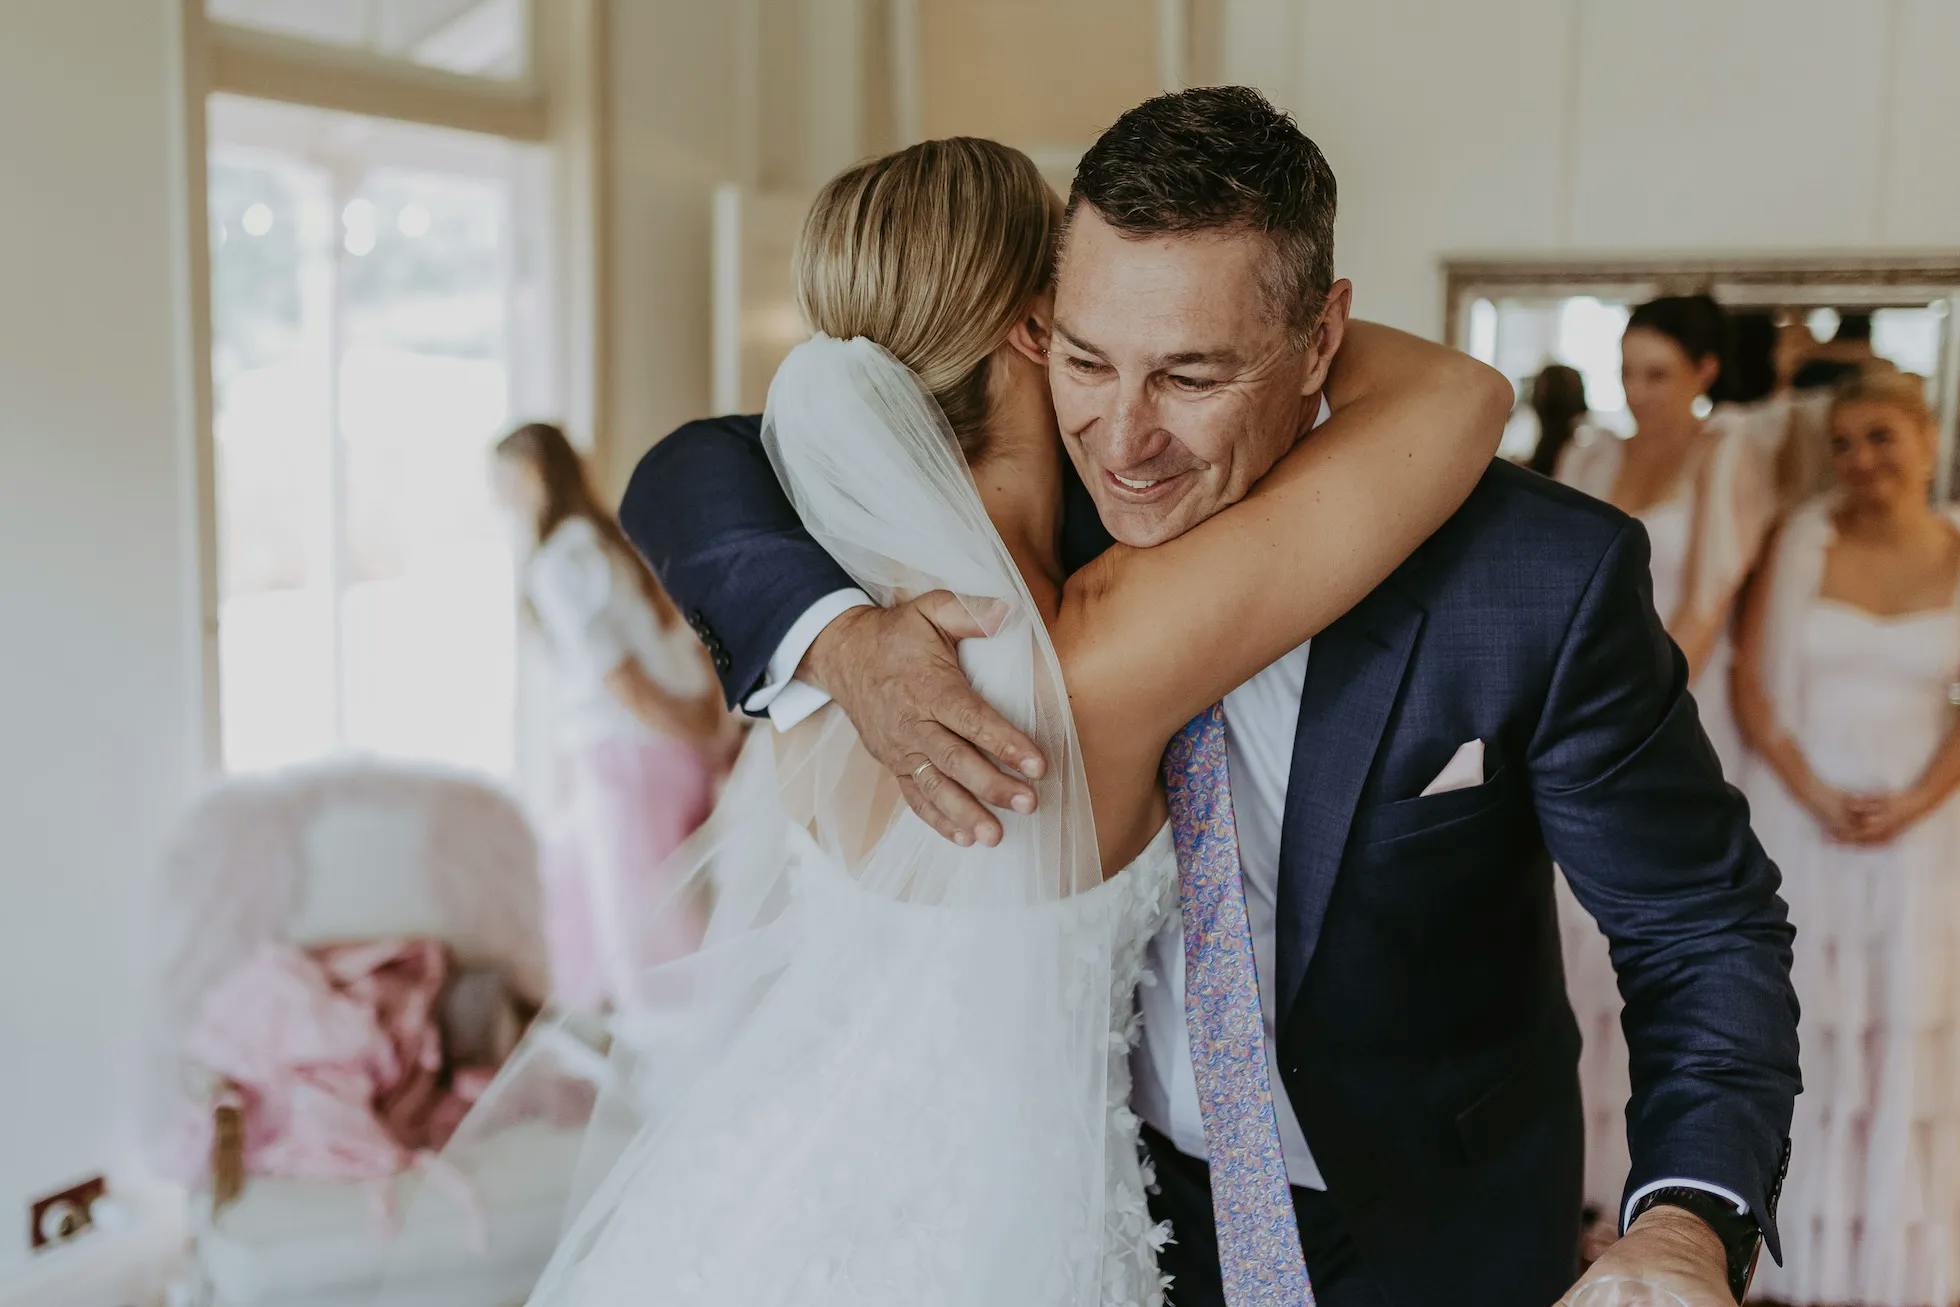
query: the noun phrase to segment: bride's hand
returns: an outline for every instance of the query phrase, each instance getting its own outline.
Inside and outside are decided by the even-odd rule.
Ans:
[[[957,659],[957,642],[990,634],[962,599],[942,590],[890,608],[860,607],[840,615],[818,636],[797,675],[828,693],[850,719],[867,751],[893,773],[909,807],[943,836],[959,844],[997,845],[1003,835],[1000,823],[984,805],[1032,813],[1037,802],[1033,787],[1002,768],[1038,779],[1046,765],[1034,743],[997,713],[970,685]]]

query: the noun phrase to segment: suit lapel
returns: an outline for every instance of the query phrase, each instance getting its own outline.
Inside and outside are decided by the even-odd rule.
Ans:
[[[1278,1028],[1284,1029],[1315,951],[1356,808],[1403,679],[1425,613],[1392,579],[1312,642],[1296,734],[1279,850],[1276,951]]]

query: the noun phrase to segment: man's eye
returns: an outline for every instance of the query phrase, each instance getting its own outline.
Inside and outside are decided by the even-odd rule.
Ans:
[[[1178,375],[1172,375],[1169,380],[1180,389],[1190,393],[1201,393],[1216,388],[1220,383],[1214,380]]]

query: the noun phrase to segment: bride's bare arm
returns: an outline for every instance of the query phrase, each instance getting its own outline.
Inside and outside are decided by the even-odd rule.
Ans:
[[[1116,546],[1069,579],[1052,633],[1090,763],[1092,788],[1107,793],[1112,771],[1127,773],[1113,817],[1138,806],[1165,742],[1192,716],[1330,624],[1376,587],[1462,505],[1488,468],[1511,408],[1512,388],[1499,373],[1461,353],[1376,324],[1352,323],[1328,381],[1333,417],[1290,452],[1239,503],[1172,541],[1147,549]]]

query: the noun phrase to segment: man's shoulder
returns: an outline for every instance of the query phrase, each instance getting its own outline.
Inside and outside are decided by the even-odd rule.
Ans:
[[[726,415],[688,421],[648,448],[638,459],[622,502],[627,508],[646,499],[657,499],[661,490],[696,483],[719,461],[725,462],[731,451],[748,455],[760,447],[761,416],[757,415]]]
[[[1565,545],[1564,552],[1592,550],[1594,560],[1634,522],[1624,511],[1563,484],[1503,460],[1495,460],[1465,504],[1440,533],[1462,532],[1466,546],[1477,542],[1500,551],[1546,544]]]
[[[760,440],[762,416],[753,414],[731,414],[691,420],[676,428],[665,437],[652,445],[642,459],[642,463],[686,456],[703,448],[719,447],[732,439],[748,445]]]
[[[1624,511],[1564,484],[1504,460],[1494,460],[1464,508],[1468,510],[1482,508],[1500,517],[1520,515],[1532,523],[1605,540],[1614,537],[1632,520]]]
[[[1635,521],[1616,507],[1502,460],[1494,462],[1462,508],[1433,535],[1416,557],[1418,584],[1455,590],[1461,587],[1480,588],[1489,579],[1535,577],[1537,591],[1584,587],[1614,544]]]
[[[728,414],[688,421],[669,435],[669,440],[679,436],[708,435],[733,435],[748,439],[759,438],[763,417],[759,414]]]

